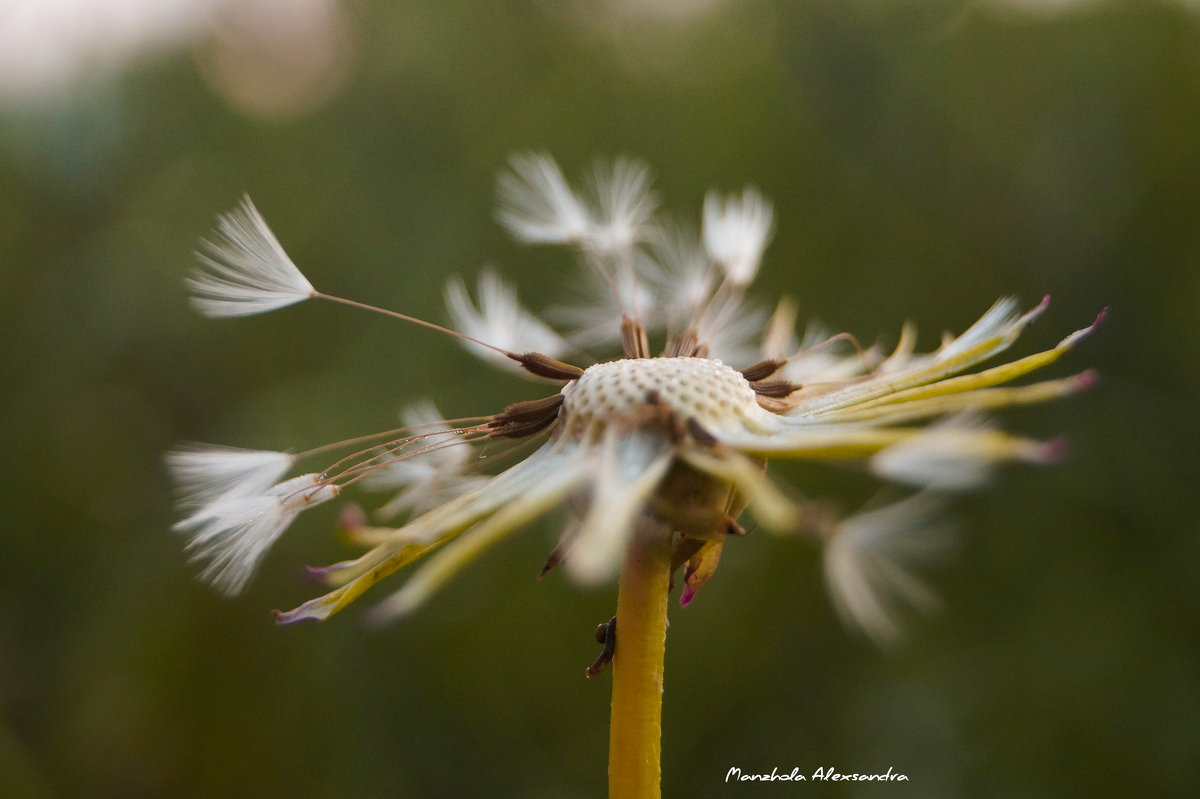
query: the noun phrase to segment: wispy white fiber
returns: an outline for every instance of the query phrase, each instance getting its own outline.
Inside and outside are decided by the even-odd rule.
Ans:
[[[599,249],[611,252],[627,252],[648,235],[649,222],[657,206],[657,197],[651,190],[652,178],[649,168],[642,162],[626,158],[618,158],[612,162],[597,162],[594,169],[591,187],[596,199],[595,226],[588,236]]]
[[[903,616],[912,611],[930,611],[938,605],[937,597],[918,574],[918,570],[944,556],[952,542],[951,528],[942,517],[942,504],[926,494],[917,494],[884,507],[859,513],[844,520],[838,525],[824,551],[823,565],[825,581],[835,609],[846,624],[861,631],[881,645],[896,641],[901,636]]]
[[[593,269],[582,273],[577,289],[578,298],[572,303],[552,307],[548,314],[558,326],[566,332],[571,343],[580,347],[597,347],[621,341],[622,314],[627,314],[640,319],[650,331],[660,329],[665,320],[658,315],[659,299],[656,292],[633,270],[625,270],[614,275],[611,283]],[[642,265],[643,259],[639,259],[637,264]]]
[[[203,314],[215,317],[226,317],[251,315],[280,308],[309,299],[317,292],[291,260],[249,198],[245,196],[237,208],[219,217],[216,229],[211,237],[201,241],[196,254],[201,264],[186,281],[192,293],[192,304]]]
[[[167,454],[166,459],[168,470],[176,486],[181,506],[188,511],[238,496],[248,496],[263,493],[283,477],[296,461],[293,455],[281,452],[253,450],[209,445],[195,444],[184,446]]]
[[[757,360],[760,347],[759,339],[768,318],[765,312],[753,303],[738,295],[730,298],[723,311],[702,320],[697,327],[700,340],[708,346],[708,357],[728,363],[749,364]]]
[[[339,493],[337,485],[323,484],[320,474],[306,474],[281,482],[258,494],[233,496],[211,503],[176,525],[176,529],[187,532],[189,539],[186,547],[193,552],[193,560],[207,562],[200,576],[226,595],[235,595],[241,592],[272,545],[303,510],[331,499]]]
[[[740,198],[733,195],[723,198],[718,192],[710,191],[704,201],[702,234],[705,247],[710,257],[722,268],[730,282],[737,286],[745,286],[753,280],[759,268],[762,256],[773,233],[774,218],[771,204],[754,188],[746,187]]]
[[[530,243],[569,243],[582,241],[592,231],[593,221],[584,204],[570,187],[555,161],[544,154],[526,153],[512,156],[509,163],[510,171],[502,174],[498,182],[499,207],[498,218],[517,239]]]
[[[699,323],[701,313],[707,305],[718,282],[718,276],[703,247],[695,230],[679,225],[672,225],[657,229],[650,242],[650,253],[646,258],[643,271],[661,299],[660,303],[668,324],[676,330],[695,328]]]
[[[478,276],[477,291],[478,305],[474,304],[461,278],[452,279],[446,286],[445,297],[448,311],[457,330],[480,341],[515,353],[536,352],[553,357],[563,352],[567,347],[566,342],[548,326],[520,305],[516,291],[502,280],[493,269],[486,269]],[[492,349],[470,342],[463,343],[471,352],[493,364],[519,373],[522,369],[516,362]]]

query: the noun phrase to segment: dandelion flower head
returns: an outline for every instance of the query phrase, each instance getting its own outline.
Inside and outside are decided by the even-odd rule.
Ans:
[[[849,334],[795,333],[795,307],[786,299],[765,311],[746,292],[760,269],[776,223],[771,203],[751,186],[733,194],[707,193],[697,231],[662,218],[648,168],[630,158],[597,163],[588,180],[576,187],[545,154],[515,156],[498,183],[500,221],[518,241],[573,250],[591,294],[581,303],[551,309],[553,326],[521,306],[516,292],[493,270],[482,271],[473,291],[459,278],[445,287],[451,329],[389,310],[390,315],[450,333],[488,363],[531,377],[544,393],[481,417],[445,421],[427,400],[404,411],[404,428],[294,454],[189,444],[169,454],[167,463],[179,490],[182,519],[176,525],[206,579],[227,595],[242,591],[273,544],[302,511],[354,489],[391,492],[372,519],[350,515],[345,530],[363,554],[310,572],[332,590],[276,617],[283,623],[327,619],[385,578],[419,561],[403,584],[370,611],[376,620],[397,618],[419,606],[470,560],[555,507],[568,507],[573,519],[549,553],[542,574],[557,566],[585,584],[610,580],[632,535],[669,535],[685,605],[713,574],[726,542],[746,536],[746,516],[768,531],[806,537],[822,548],[825,581],[835,610],[850,626],[883,643],[897,638],[906,612],[931,607],[936,599],[920,574],[946,545],[945,496],[982,486],[1003,462],[1050,463],[1061,457],[1062,445],[1003,433],[986,414],[996,408],[1062,398],[1094,383],[1093,373],[1013,384],[1070,351],[1097,323],[1070,334],[1051,349],[990,366],[1047,308],[1046,300],[1027,310],[1003,297],[960,335],[947,335],[932,352],[917,352],[915,328],[905,325],[893,350],[862,346]],[[365,307],[317,290],[292,261],[248,198],[201,244],[200,265],[188,279],[195,308],[209,316],[248,316],[314,299]],[[890,499],[847,514],[776,481],[766,466],[785,458],[857,464],[891,486]],[[476,448],[485,443],[532,441],[531,452],[498,474],[486,474]],[[299,463],[323,457],[319,470],[288,477]]]

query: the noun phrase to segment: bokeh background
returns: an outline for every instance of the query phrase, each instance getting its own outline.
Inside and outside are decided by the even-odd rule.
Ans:
[[[1193,796],[1200,787],[1200,532],[1195,498],[1200,344],[1200,20],[1195,2],[1042,0],[624,0],[474,3],[440,0],[0,0],[0,795],[7,797],[278,797],[601,796],[605,789],[609,679],[584,680],[593,626],[613,612],[615,588],[581,591],[561,576],[534,580],[558,529],[536,525],[472,567],[416,616],[386,630],[366,629],[357,608],[325,624],[276,629],[267,611],[312,597],[300,567],[342,558],[332,507],[306,514],[282,541],[247,594],[227,602],[196,582],[176,535],[161,453],[183,439],[293,450],[393,426],[403,404],[430,395],[447,415],[488,414],[541,389],[487,369],[441,336],[374,316],[313,304],[245,320],[205,321],[188,310],[181,282],[198,236],[248,191],[312,281],[331,292],[442,321],[442,285],[494,262],[538,309],[571,291],[575,273],[567,253],[517,247],[494,222],[494,177],[514,150],[546,150],[577,176],[597,157],[629,153],[653,164],[664,208],[696,220],[704,190],[755,184],[775,201],[779,228],[756,289],[765,304],[790,293],[804,317],[888,343],[911,317],[931,348],[943,329],[961,330],[1004,293],[1054,303],[1018,351],[1048,347],[1110,305],[1109,321],[1054,372],[1098,367],[1104,382],[1085,396],[1006,414],[1006,425],[1037,436],[1067,435],[1075,456],[1057,469],[1007,471],[991,489],[955,504],[965,534],[953,562],[933,575],[946,609],[914,627],[904,647],[884,653],[841,630],[823,597],[817,555],[806,543],[756,534],[727,548],[719,573],[687,610],[673,609],[667,659],[663,777],[667,796],[749,795],[756,787],[723,783],[729,769],[906,773],[907,784],[773,785],[772,792],[854,796],[1003,797]],[[795,469],[787,477],[809,491],[852,502],[866,483],[852,472]]]

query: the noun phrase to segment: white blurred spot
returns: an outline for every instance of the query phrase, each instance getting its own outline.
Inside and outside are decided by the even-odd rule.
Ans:
[[[349,71],[353,42],[351,28],[338,0],[226,0],[216,16],[211,34],[196,49],[198,67],[205,80],[235,108],[250,116],[274,118],[299,116],[320,106],[342,83]]]
[[[240,110],[258,116],[296,115],[317,106],[340,84],[350,62],[351,32],[339,0],[0,0],[0,104],[53,104],[70,99],[148,58],[195,47],[204,75],[213,88]]]
[[[131,59],[183,46],[209,26],[215,8],[225,0],[0,0],[0,100],[10,98],[31,100],[68,91],[89,78],[117,70]]]

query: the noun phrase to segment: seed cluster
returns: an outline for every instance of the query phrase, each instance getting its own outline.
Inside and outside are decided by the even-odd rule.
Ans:
[[[690,357],[625,359],[596,364],[586,369],[578,379],[563,388],[563,410],[572,425],[585,425],[618,421],[644,409],[652,397],[685,419],[693,419],[704,427],[720,428],[756,406],[755,392],[742,374],[718,360]]]

